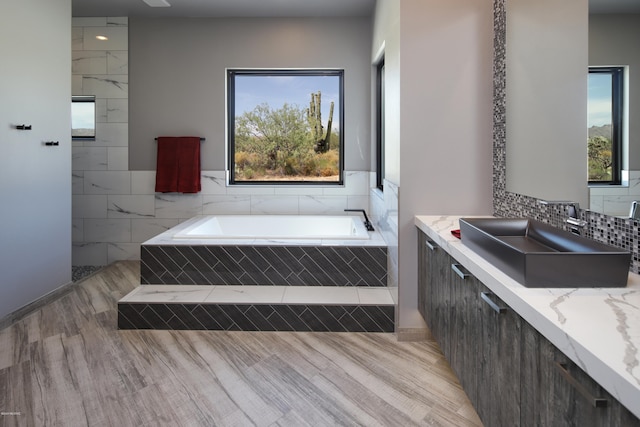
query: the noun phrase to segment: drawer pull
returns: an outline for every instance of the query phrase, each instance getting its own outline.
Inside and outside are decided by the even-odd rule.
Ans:
[[[481,298],[490,306],[492,310],[499,314],[505,313],[508,309],[505,307],[500,307],[494,302],[490,299],[489,295],[494,295],[491,293],[485,292],[481,292]]]
[[[434,242],[430,240],[426,240],[425,243],[428,248],[433,251],[434,251],[438,248],[436,247]]]
[[[575,379],[567,369],[567,364],[559,362],[554,362],[555,366],[566,381],[594,407],[599,408],[608,406],[608,399],[594,397],[586,388]]]
[[[451,264],[451,267],[454,272],[461,278],[464,280],[471,274],[467,273],[466,273],[461,270],[461,265],[457,264]]]

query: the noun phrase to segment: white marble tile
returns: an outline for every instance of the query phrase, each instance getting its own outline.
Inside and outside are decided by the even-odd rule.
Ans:
[[[201,193],[204,195],[223,195],[227,194],[226,179],[226,175],[225,171],[202,171],[201,176],[201,186],[202,188]]]
[[[74,26],[73,28],[72,26],[72,51],[79,51],[83,50],[83,28]]]
[[[128,147],[107,147],[107,156],[108,170],[128,171]]]
[[[309,196],[321,196],[324,194],[323,187],[319,186],[302,186],[290,186],[282,187],[278,186],[274,188],[275,195],[286,195]]]
[[[72,171],[72,193],[75,197],[76,194],[83,194],[84,192],[84,171]]]
[[[84,240],[88,242],[131,242],[131,221],[128,219],[85,219],[84,224]]]
[[[177,219],[194,217],[202,214],[202,204],[203,196],[198,194],[157,193],[155,196],[156,206],[155,216],[158,218],[172,218]]]
[[[156,174],[155,171],[131,171],[131,194],[155,194],[155,178]]]
[[[174,219],[166,219],[151,218],[147,219],[131,219],[132,229],[132,242],[144,242],[174,227],[180,223],[180,220]]]
[[[96,136],[94,144],[96,146],[123,147],[128,147],[128,123],[96,123]]]
[[[106,102],[107,103],[106,110],[106,121],[112,123],[128,123],[128,99],[107,99]]]
[[[107,260],[109,264],[117,261],[124,260],[140,260],[140,243],[116,243],[112,242],[107,244]]]
[[[347,196],[347,207],[350,209],[364,209],[369,214],[370,214],[369,210],[370,200],[369,196]]]
[[[131,174],[127,171],[85,171],[84,178],[84,194],[130,194],[131,190]]]
[[[151,303],[156,302],[179,303],[202,303],[215,287],[213,286],[178,285],[141,285],[118,302],[139,303]]]
[[[82,90],[84,95],[94,95],[101,98],[128,98],[128,75],[108,75],[82,75]]]
[[[369,305],[384,305],[382,304],[392,305],[393,301],[392,297],[388,288],[369,287],[358,287],[357,290],[360,304]]]
[[[589,200],[590,202],[589,209],[593,211],[600,212],[604,212],[604,196],[600,195],[599,196],[595,195],[590,195],[590,199]]]
[[[274,187],[265,185],[266,186],[235,185],[231,185],[227,187],[227,194],[234,195],[274,195],[275,191]]]
[[[285,289],[285,293],[283,299],[283,303],[296,304],[350,304],[357,305],[359,302],[358,294],[355,287],[318,286],[290,286]]]
[[[327,215],[341,215],[345,214],[344,209],[347,208],[347,196],[299,196],[299,213],[304,215],[308,214]]]
[[[72,169],[77,171],[94,170],[107,170],[107,147],[72,147]]]
[[[107,74],[107,53],[103,51],[72,51],[72,74]]]
[[[72,88],[72,95],[83,95],[83,76],[81,75],[73,75],[71,76]]]
[[[349,171],[345,173],[345,180],[347,195],[352,196],[368,196],[370,188],[370,171]]]
[[[227,195],[203,195],[203,214],[209,215],[250,214],[251,212],[251,196]]]
[[[83,46],[84,50],[120,50],[124,51],[128,50],[128,28],[125,26],[114,26],[96,27],[84,26],[84,35]],[[95,37],[99,35],[107,36],[108,40],[99,40]]]
[[[98,242],[90,242],[86,243],[72,243],[72,265],[85,266],[96,266],[107,265],[107,244]]]
[[[299,214],[299,196],[267,196],[251,195],[251,214]]]
[[[107,195],[87,195],[77,194],[72,197],[72,218],[107,218]]]
[[[107,110],[107,99],[100,98],[95,99],[96,115],[96,123],[105,123],[108,121]],[[94,143],[94,141],[90,141],[88,142]]]
[[[285,286],[216,286],[211,292],[205,300],[205,302],[231,303],[244,304],[248,303],[265,304],[278,304],[283,300],[283,296],[285,292]]]
[[[604,205],[603,207],[606,214],[614,216],[628,216],[629,212],[630,212],[631,204],[636,198],[635,196],[623,196],[613,197],[605,196],[603,199]]]
[[[75,27],[88,27],[86,26],[102,27],[107,25],[107,17],[72,17],[72,26]]]
[[[73,218],[72,221],[72,242],[83,242],[84,240],[84,235],[83,231],[84,219],[80,218]]]
[[[109,195],[107,208],[108,212],[108,218],[153,218],[155,214],[155,195]]]
[[[128,51],[115,51],[111,50],[106,52],[106,74],[117,74],[128,75]]]

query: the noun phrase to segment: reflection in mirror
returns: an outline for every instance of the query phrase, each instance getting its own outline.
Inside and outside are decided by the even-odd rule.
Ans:
[[[546,200],[571,200],[587,207],[588,195],[586,149],[587,131],[588,5],[587,0],[506,0],[506,191]]]
[[[632,9],[620,9],[604,8],[607,3],[591,1],[589,20],[589,67],[623,67],[625,72],[622,84],[625,88],[623,94],[621,140],[621,183],[617,185],[590,185],[590,210],[613,216],[629,217],[632,203],[640,198],[640,75],[640,48],[637,43],[640,38],[640,2]],[[609,0],[610,6],[615,6],[616,2]],[[590,128],[590,135],[594,131]]]

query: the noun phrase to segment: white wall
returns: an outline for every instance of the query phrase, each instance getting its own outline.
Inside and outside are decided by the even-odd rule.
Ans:
[[[493,45],[492,0],[403,0],[400,5],[400,160],[398,230],[399,228],[399,328],[418,328],[424,325],[417,308],[417,235],[414,219],[415,215],[427,214],[459,214],[468,215],[492,213],[492,70]]]
[[[27,304],[71,281],[71,142],[70,105],[71,87],[70,80],[71,0],[12,0],[0,3],[0,56],[2,60],[0,72],[0,194],[2,198],[0,213],[0,319]],[[17,124],[32,125],[32,131],[22,131],[14,129]],[[58,141],[59,146],[45,146],[44,141]]]

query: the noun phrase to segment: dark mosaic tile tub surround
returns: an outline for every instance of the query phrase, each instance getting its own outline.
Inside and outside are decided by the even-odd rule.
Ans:
[[[249,285],[330,286],[374,286],[378,287],[387,285],[387,247],[339,246],[202,246],[142,245],[141,250],[141,284]]]
[[[208,330],[249,331],[303,331],[326,332],[394,332],[394,306],[313,305],[221,304],[177,304],[118,303],[118,329]]]
[[[567,217],[566,211],[567,205],[552,206],[540,204],[538,199],[531,197],[506,191],[506,30],[506,0],[494,0],[494,49],[493,72],[494,79],[493,102],[493,203],[494,215],[500,217],[527,217],[545,222],[557,227],[567,229],[565,221]],[[583,236],[608,244],[628,250],[632,253],[632,262],[629,271],[640,273],[639,255],[640,251],[640,223],[634,220],[610,216],[587,210],[581,208],[580,213],[581,219],[586,221],[588,225],[583,232]]]

